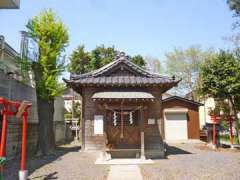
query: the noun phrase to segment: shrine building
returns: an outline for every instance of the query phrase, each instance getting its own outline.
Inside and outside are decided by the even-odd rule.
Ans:
[[[69,81],[64,79],[68,86],[72,88],[82,96],[82,111],[81,132],[82,144],[84,150],[101,150],[108,153],[113,157],[128,157],[132,156],[144,158],[159,158],[164,157],[165,148],[164,145],[164,117],[163,105],[164,101],[162,97],[163,93],[177,85],[180,80],[173,77],[169,77],[154,73],[149,72],[132,63],[124,53],[119,53],[112,62],[95,71],[84,74],[72,75]],[[191,101],[184,100],[185,103],[192,104]],[[199,132],[199,126],[195,128]],[[197,119],[195,124],[199,123]],[[198,107],[199,104],[194,103]]]

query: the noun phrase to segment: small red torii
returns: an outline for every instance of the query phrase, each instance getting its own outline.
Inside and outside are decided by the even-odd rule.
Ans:
[[[233,127],[233,123],[235,120],[235,116],[233,115],[228,115],[226,120],[229,124],[230,128],[230,138],[231,148],[233,148],[234,140]]]
[[[19,179],[22,180],[23,180],[27,178],[26,161],[26,147],[27,127],[27,123],[28,111],[29,109],[32,105],[32,103],[24,101],[22,103],[5,99],[1,97],[0,98],[0,104],[4,105],[3,106],[2,115],[3,115],[2,128],[1,140],[0,149],[0,157],[2,157],[2,158],[6,156],[6,146],[7,128],[8,124],[7,119],[8,116],[14,116],[18,118],[22,117],[23,124],[22,125],[22,141],[21,162],[19,174]],[[10,111],[10,107],[14,107],[15,109],[14,111]],[[0,169],[1,173],[2,175],[3,173],[3,169],[2,165]]]
[[[211,114],[212,126],[213,124],[212,131],[212,140],[214,150],[216,147],[216,124],[218,124],[221,119],[221,117],[220,116],[212,115]]]

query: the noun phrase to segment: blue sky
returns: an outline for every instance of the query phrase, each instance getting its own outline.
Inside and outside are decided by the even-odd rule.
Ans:
[[[84,44],[87,50],[91,50],[97,45],[103,44],[108,45],[113,45],[118,49],[124,51],[130,55],[140,54],[144,56],[153,56],[164,60],[164,56],[165,52],[172,51],[175,47],[186,48],[192,45],[198,44],[205,48],[212,47],[217,48],[228,48],[228,44],[222,40],[222,37],[230,35],[232,32],[231,26],[233,21],[232,14],[229,10],[225,0],[131,0],[21,0],[21,6],[19,10],[0,10],[0,16],[1,20],[0,27],[0,33],[6,37],[7,42],[17,50],[19,50],[20,38],[19,31],[25,29],[25,25],[30,18],[38,13],[45,8],[52,8],[58,15],[69,29],[70,39],[70,43],[66,50],[68,56],[79,44]]]

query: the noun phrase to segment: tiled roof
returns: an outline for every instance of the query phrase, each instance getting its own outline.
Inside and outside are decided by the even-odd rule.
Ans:
[[[119,85],[142,84],[156,84],[169,83],[173,83],[174,81],[169,79],[156,77],[150,77],[132,76],[103,76],[101,77],[92,77],[80,78],[72,82],[79,84],[87,84],[112,85]]]
[[[169,77],[154,73],[149,72],[142,68],[136,65],[129,60],[127,56],[123,55],[119,56],[116,56],[114,60],[110,63],[95,71],[83,74],[73,75],[72,74],[70,80],[68,80],[64,79],[64,81],[70,85],[74,84],[83,85],[120,85],[118,86],[125,85],[129,85],[127,86],[135,85],[133,86],[142,85],[157,85],[168,84],[172,86],[177,85],[177,83],[181,80],[179,79],[171,78]],[[127,74],[115,75],[117,74],[111,75],[113,74],[109,73],[113,71],[122,66],[127,67],[127,69],[133,74]]]
[[[165,77],[158,74],[153,74],[147,71],[136,65],[127,59],[119,59],[121,60],[116,60],[110,63],[95,71],[83,74],[77,75],[71,75],[71,79],[76,80],[81,78],[92,77],[96,77],[104,75],[107,72],[115,67],[119,66],[120,64],[124,64],[131,68],[143,76],[152,77]]]

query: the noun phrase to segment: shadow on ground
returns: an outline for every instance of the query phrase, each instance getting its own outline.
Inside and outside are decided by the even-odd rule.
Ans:
[[[175,146],[171,145],[172,146],[168,145],[167,144],[166,150],[167,148],[166,157],[167,159],[167,156],[172,155],[178,155],[189,154],[193,154],[191,152],[187,151]]]
[[[231,145],[227,144],[221,144],[221,146],[220,147],[225,149],[230,148],[231,148]],[[236,144],[234,145],[233,145],[235,150],[240,150],[240,145]]]
[[[27,159],[27,165],[28,175],[30,175],[37,169],[38,169],[43,166],[52,162],[53,161],[57,160],[62,156],[70,152],[78,152],[81,148],[81,146],[68,147],[62,146],[61,147],[57,147],[55,153],[50,155],[44,156],[45,157],[42,156],[30,158]],[[20,166],[20,158],[17,158],[13,160],[7,162],[6,166],[4,168],[4,178],[8,180],[18,180],[18,173]],[[57,179],[57,176],[58,172],[52,172],[54,173],[47,174],[43,176],[34,178],[34,179],[38,179],[51,180]]]
[[[38,176],[34,178],[32,178],[32,180],[37,179],[35,180],[39,179],[48,180],[53,180],[58,179],[57,174],[57,172],[52,172],[54,173],[51,173],[47,175],[42,176]]]

